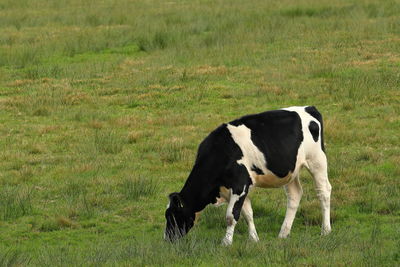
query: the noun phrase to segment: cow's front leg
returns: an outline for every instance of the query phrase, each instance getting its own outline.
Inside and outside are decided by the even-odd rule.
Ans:
[[[227,226],[226,234],[222,242],[223,245],[227,246],[232,244],[234,231],[235,227],[240,216],[240,212],[247,194],[248,188],[247,184],[244,188],[242,193],[238,194],[235,194],[230,188],[230,198],[226,214],[226,218]]]

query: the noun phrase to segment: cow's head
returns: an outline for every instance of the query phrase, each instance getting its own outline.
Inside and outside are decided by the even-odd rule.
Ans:
[[[166,229],[164,235],[164,239],[172,242],[180,238],[189,232],[189,230],[193,227],[194,223],[195,215],[188,207],[186,207],[179,193],[170,193],[169,197],[170,201],[165,213],[166,221]]]

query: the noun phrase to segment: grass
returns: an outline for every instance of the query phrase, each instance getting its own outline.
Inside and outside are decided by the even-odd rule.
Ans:
[[[157,185],[153,180],[149,180],[141,177],[136,177],[138,178],[127,178],[123,181],[121,185],[122,189],[122,192],[126,199],[131,200],[136,200],[140,198],[141,197],[147,197],[152,196],[156,194],[158,190]]]
[[[398,266],[400,259],[400,190],[399,186],[400,76],[399,1],[321,1],[311,0],[259,1],[136,1],[126,0],[76,1],[13,0],[0,2],[0,184],[0,265],[56,266],[75,265],[151,266],[166,265],[242,265],[271,266],[294,265],[319,266]],[[289,240],[276,239],[285,214],[286,200],[283,190],[255,190],[252,195],[255,223],[261,240],[258,244],[248,243],[246,222],[239,220],[233,246],[226,248],[219,246],[225,230],[224,219],[225,207],[207,207],[198,224],[187,237],[173,246],[161,241],[165,225],[164,215],[168,193],[180,190],[194,162],[197,146],[208,133],[222,123],[243,115],[293,105],[316,105],[324,117],[330,181],[333,187],[332,204],[332,235],[319,237],[321,217],[311,178],[307,172],[301,173],[304,195]]]
[[[32,198],[32,190],[28,188],[12,187],[3,187],[0,196],[0,216],[2,220],[11,220],[32,213],[33,209],[31,200]]]

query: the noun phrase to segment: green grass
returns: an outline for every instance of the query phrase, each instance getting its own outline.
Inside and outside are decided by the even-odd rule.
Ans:
[[[152,196],[156,194],[158,190],[157,184],[152,180],[146,179],[142,177],[137,177],[135,178],[127,178],[122,182],[121,186],[122,190],[121,190],[126,199],[131,200],[136,200],[140,198],[141,197],[147,197]]]
[[[0,216],[2,220],[10,220],[15,219],[22,216],[27,215],[32,213],[33,209],[31,201],[32,197],[32,190],[28,188],[12,187],[3,187],[0,196]]]
[[[303,0],[268,1],[254,0],[138,1],[124,0],[78,1],[10,0],[0,2],[0,266],[41,266],[90,265],[135,266],[185,265],[218,266],[232,265],[265,266],[299,265],[312,266],[398,266],[400,259],[400,189],[399,184],[400,166],[400,3],[395,0],[329,1]],[[164,213],[169,193],[180,190],[192,166],[198,145],[209,132],[222,123],[243,115],[293,105],[315,105],[324,116],[326,145],[332,193],[332,235],[319,237],[321,216],[311,177],[302,171],[303,197],[289,240],[279,240],[277,236],[285,214],[286,198],[283,190],[256,189],[252,195],[255,222],[261,241],[256,244],[247,241],[247,228],[244,220],[239,220],[232,248],[219,246],[225,230],[224,219],[225,207],[208,207],[201,216],[199,223],[187,237],[173,246],[162,241],[165,224]]]

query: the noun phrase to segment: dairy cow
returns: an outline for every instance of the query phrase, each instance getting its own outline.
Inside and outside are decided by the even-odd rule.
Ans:
[[[164,238],[173,241],[188,233],[194,224],[196,214],[205,208],[208,204],[215,203],[221,198],[227,201],[226,221],[227,225],[226,235],[223,239],[222,243],[229,246],[232,242],[235,227],[241,212],[248,224],[250,239],[254,241],[259,240],[253,220],[253,213],[250,200],[247,196],[253,187],[271,188],[284,187],[287,197],[287,211],[278,237],[284,238],[288,236],[302,195],[302,189],[299,179],[300,169],[304,166],[310,171],[315,182],[315,186],[322,210],[322,235],[328,234],[331,230],[330,219],[330,204],[331,186],[328,180],[327,169],[327,160],[324,147],[322,117],[318,110],[312,106],[292,107],[245,116],[220,126],[209,134],[199,146],[195,163],[181,191],[169,194],[169,202],[165,214],[167,223]]]

